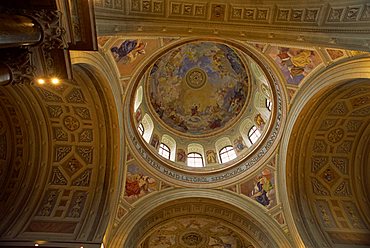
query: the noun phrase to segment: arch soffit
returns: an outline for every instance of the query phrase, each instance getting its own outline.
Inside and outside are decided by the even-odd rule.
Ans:
[[[124,131],[123,116],[123,103],[124,89],[120,81],[119,72],[113,57],[106,53],[104,49],[100,49],[99,52],[91,53],[87,52],[71,51],[71,63],[80,67],[84,70],[89,72],[90,76],[95,77],[95,84],[89,86],[94,88],[98,93],[103,104],[103,111],[105,115],[102,120],[110,120],[104,124],[110,132],[108,142],[110,142],[110,151],[107,151],[111,165],[109,171],[105,172],[111,179],[105,183],[106,196],[105,203],[101,202],[102,206],[105,212],[100,212],[105,216],[109,216],[99,225],[99,231],[106,235],[110,234],[113,225],[106,225],[114,218],[114,214],[118,205],[118,200],[122,190],[120,186],[123,184],[124,176],[125,171],[123,167],[125,158]],[[103,186],[96,185],[101,191]],[[108,123],[111,128],[109,128]]]
[[[11,230],[22,228],[32,213],[31,209],[36,208],[37,202],[32,199],[39,199],[47,182],[47,176],[51,168],[49,166],[51,159],[51,153],[49,149],[51,142],[50,133],[51,128],[33,88],[29,87],[10,87],[1,89],[0,100],[0,108],[2,108],[3,113],[2,117],[6,123],[2,123],[2,128],[6,133],[5,142],[6,149],[1,151],[7,153],[0,156],[5,159],[9,167],[2,172],[7,175],[2,184],[3,191],[1,195],[2,201],[2,221],[0,227],[0,233],[7,237],[12,237],[15,233]]]
[[[355,59],[351,58],[331,65],[322,72],[318,72],[310,77],[297,94],[296,99],[291,108],[288,114],[287,123],[282,139],[279,154],[279,162],[280,166],[278,171],[280,194],[281,199],[283,204],[287,222],[296,246],[301,247],[309,245],[314,246],[318,244],[322,245],[326,243],[321,233],[321,240],[318,240],[318,237],[311,237],[302,225],[302,220],[297,215],[298,211],[297,206],[291,205],[288,195],[290,180],[294,180],[290,172],[291,168],[287,161],[293,156],[288,147],[297,137],[297,133],[294,131],[296,126],[305,118],[306,112],[306,107],[311,103],[318,101],[324,92],[328,92],[339,86],[355,79],[370,79],[370,71],[368,70],[370,63],[370,57],[361,57]]]

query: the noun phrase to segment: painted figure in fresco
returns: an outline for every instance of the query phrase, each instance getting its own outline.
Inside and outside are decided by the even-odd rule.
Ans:
[[[208,164],[216,163],[216,155],[215,151],[211,150],[208,150],[206,153],[207,161]]]
[[[140,173],[135,174],[131,174],[129,171],[128,174],[126,178],[125,193],[128,196],[141,196],[151,191],[150,186],[150,185],[155,183],[155,179],[151,178]]]
[[[263,175],[259,177],[255,186],[252,192],[252,196],[251,197],[264,206],[270,206],[268,205],[272,202],[271,201],[268,196],[268,193],[273,189],[273,185],[272,184],[266,175]]]
[[[265,122],[262,117],[261,114],[257,114],[255,117],[255,122],[257,126],[258,129],[262,130],[265,124]]]
[[[149,81],[150,87],[150,100],[153,107],[159,117],[168,125],[179,131],[192,134],[198,134],[207,133],[224,126],[230,120],[236,116],[241,110],[245,103],[248,90],[248,75],[241,60],[233,49],[223,44],[216,44],[209,42],[198,42],[181,46],[175,50],[163,56],[154,64],[150,73]],[[198,72],[197,77],[198,83],[203,83],[206,90],[206,95],[186,83],[196,73],[192,70],[196,68],[204,73]]]
[[[142,41],[138,39],[136,40],[126,40],[118,47],[112,47],[111,50],[116,61],[117,62],[122,62],[123,64],[127,64],[135,60],[138,55],[142,55],[146,53],[145,52],[146,43],[142,42]]]
[[[135,116],[135,118],[137,122],[140,122],[142,118],[142,112],[140,108],[136,111]]]
[[[243,139],[240,135],[238,138],[234,140],[234,146],[237,152],[241,152],[245,147],[243,140]]]
[[[307,70],[311,70],[313,68],[309,68],[312,61],[311,58],[313,52],[308,50],[300,50],[296,51],[289,48],[280,48],[280,53],[278,54],[276,59],[279,64],[286,79],[288,83],[294,84],[298,84],[304,78],[307,73]]]
[[[193,104],[193,106],[191,108],[191,114],[192,116],[197,115],[199,115],[198,109],[198,105],[197,104]]]
[[[184,162],[185,164],[186,160],[186,154],[184,150],[182,149],[178,149],[177,152],[177,161],[180,162]]]
[[[153,135],[153,136],[150,144],[155,148],[157,149],[159,145],[159,136],[156,134]]]

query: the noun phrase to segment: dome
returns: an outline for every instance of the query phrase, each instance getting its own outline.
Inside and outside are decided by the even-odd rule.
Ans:
[[[262,155],[268,152],[277,136],[277,132],[280,127],[278,119],[281,112],[275,113],[281,107],[280,96],[275,93],[280,90],[277,78],[268,67],[266,63],[262,63],[253,49],[243,44],[220,40],[197,39],[179,43],[175,43],[152,56],[137,76],[131,90],[132,98],[131,103],[131,120],[128,127],[132,132],[131,140],[138,149],[141,156],[154,168],[162,173],[172,170],[177,171],[170,175],[176,175],[179,171],[194,176],[194,172],[200,175],[231,170],[238,170],[237,166],[242,167],[237,174],[252,168],[255,164],[260,162]],[[253,161],[246,165],[247,160]],[[214,180],[224,180],[220,177]]]
[[[229,125],[239,114],[247,101],[249,83],[247,69],[238,54],[229,45],[207,41],[199,41],[185,44],[171,50],[160,57],[154,64],[149,71],[148,80],[149,101],[157,117],[172,131],[178,131],[182,133],[195,136],[212,133]]]

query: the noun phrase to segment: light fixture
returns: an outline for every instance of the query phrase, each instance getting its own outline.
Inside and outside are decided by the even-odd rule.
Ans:
[[[38,80],[37,78],[37,83],[41,85],[45,84],[45,80],[41,78],[39,78]]]
[[[37,243],[35,243],[34,246],[39,246],[39,244]]]
[[[61,81],[57,78],[55,77],[51,79],[51,83],[55,85],[59,84],[60,82]]]

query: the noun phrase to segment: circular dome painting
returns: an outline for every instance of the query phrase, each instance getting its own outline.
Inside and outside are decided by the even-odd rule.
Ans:
[[[238,54],[229,46],[224,44],[213,42],[200,41],[183,45],[172,50],[165,54],[156,61],[150,71],[148,79],[149,87],[149,95],[151,104],[158,117],[168,126],[173,129],[189,135],[199,135],[211,133],[226,126],[240,113],[246,103],[248,94],[248,76],[246,68]]]

